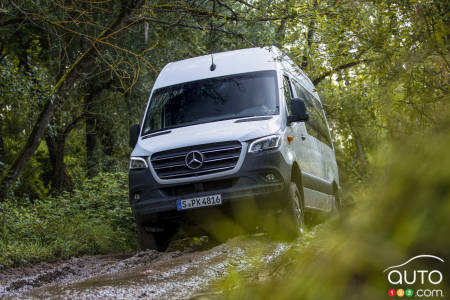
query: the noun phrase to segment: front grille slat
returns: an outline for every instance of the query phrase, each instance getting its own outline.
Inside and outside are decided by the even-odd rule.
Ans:
[[[177,155],[165,156],[153,159],[152,157],[152,161],[157,161],[170,160],[174,158],[178,158],[183,157],[186,155],[185,154],[181,154]]]
[[[235,156],[231,156],[216,158],[209,159],[205,159],[204,163],[214,162],[219,161],[235,159],[238,159],[239,157],[239,155]]]
[[[161,178],[165,179],[176,178],[183,177],[187,175],[194,176],[205,175],[203,174],[209,173],[228,170],[234,168],[234,166],[226,166],[228,167],[223,167],[219,168],[209,169],[201,171],[189,173],[188,172],[182,173],[177,174],[165,175]]]
[[[154,168],[155,170],[166,169],[171,168],[182,167],[186,165],[183,162],[182,164],[166,165],[155,167]]]
[[[236,150],[241,149],[241,146],[237,147],[232,147],[220,149],[210,150],[203,151],[201,152],[205,154],[207,153],[211,153],[215,152],[224,151]]]
[[[205,166],[197,170],[193,171],[189,169],[179,169],[166,171],[160,176],[168,176],[170,177],[180,175],[187,175],[191,174],[195,176],[200,173],[208,172],[214,170],[218,168],[222,168],[226,167],[226,168],[230,167],[234,167],[234,164],[229,164],[225,165],[217,166],[218,165]]]
[[[202,175],[226,171],[234,168],[238,161],[241,153],[242,147],[241,143],[237,141],[227,142],[199,145],[186,147],[165,151],[154,153],[151,157],[150,161],[158,177],[162,179],[174,179],[194,177]],[[185,158],[188,153],[195,150],[202,153],[204,159],[202,167],[192,170],[185,165]]]

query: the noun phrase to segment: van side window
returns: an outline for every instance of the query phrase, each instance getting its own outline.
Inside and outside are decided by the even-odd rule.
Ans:
[[[284,97],[286,102],[289,115],[291,114],[291,104],[292,94],[292,90],[289,79],[287,76],[283,76],[284,88]]]
[[[296,92],[296,97],[299,98],[306,100],[307,96],[307,93],[304,89],[299,83],[294,80],[292,81],[294,89]]]
[[[313,96],[313,101],[315,109],[317,112],[319,116],[319,126],[320,136],[321,136],[320,140],[329,146],[332,147],[332,143],[330,135],[326,121],[322,106],[319,101],[315,98]]]
[[[306,127],[309,134],[315,137],[327,145],[331,147],[331,140],[329,135],[328,130],[322,110],[320,104],[312,95],[308,94],[305,100],[306,107],[309,114],[310,118],[306,123]]]
[[[332,148],[332,145],[326,122],[320,102],[310,94],[299,84],[295,81],[292,81],[297,96],[296,97],[304,99],[307,110],[309,114],[309,119],[306,123],[307,132],[312,136],[316,138]]]

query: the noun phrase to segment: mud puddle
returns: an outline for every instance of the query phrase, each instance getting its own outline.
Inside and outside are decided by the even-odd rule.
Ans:
[[[271,277],[274,268],[268,266],[275,264],[278,259],[291,248],[303,243],[301,239],[291,244],[272,241],[262,234],[255,235],[235,237],[222,244],[207,250],[192,252],[159,252],[152,250],[135,253],[130,253],[111,255],[86,256],[57,263],[43,263],[29,267],[9,270],[0,274],[0,298],[11,299],[71,299],[75,298],[94,299],[182,299],[196,298],[208,295],[207,291],[216,290],[217,282],[232,272],[237,273],[241,277],[260,281]]]

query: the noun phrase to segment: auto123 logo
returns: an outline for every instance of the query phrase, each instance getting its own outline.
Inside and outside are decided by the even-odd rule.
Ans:
[[[445,261],[441,258],[433,255],[418,255],[399,265],[392,266],[387,268],[383,271],[385,273],[390,286],[388,290],[388,295],[391,297],[403,297],[426,298],[444,298],[445,296],[441,283],[445,283],[442,272],[439,270]]]

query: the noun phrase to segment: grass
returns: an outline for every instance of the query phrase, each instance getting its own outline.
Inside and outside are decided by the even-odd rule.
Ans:
[[[430,254],[438,256],[446,260],[450,259],[450,188],[450,125],[424,135],[411,136],[392,144],[391,152],[378,152],[375,163],[379,166],[367,188],[354,192],[353,197],[358,200],[358,204],[339,219],[328,224],[307,247],[295,248],[284,255],[281,274],[263,282],[256,282],[249,280],[234,281],[225,279],[217,298],[226,299],[387,299],[388,289],[411,288],[415,291],[423,286],[419,284],[409,285],[391,285],[387,280],[387,274],[382,272],[387,267],[399,264],[417,255]],[[419,261],[415,267],[425,270],[436,268],[442,272],[444,279],[441,284],[431,287],[443,290],[444,296],[450,293],[448,282],[449,270],[448,263],[433,265],[428,261]],[[229,281],[234,283],[231,287]]]
[[[0,204],[0,269],[9,268],[31,263],[61,259],[88,254],[96,254],[136,250],[137,246],[134,223],[127,197],[127,173],[104,173],[96,177],[85,181],[82,189],[76,190],[72,193],[67,193],[55,198],[44,199],[33,203],[20,204],[13,200]]]

